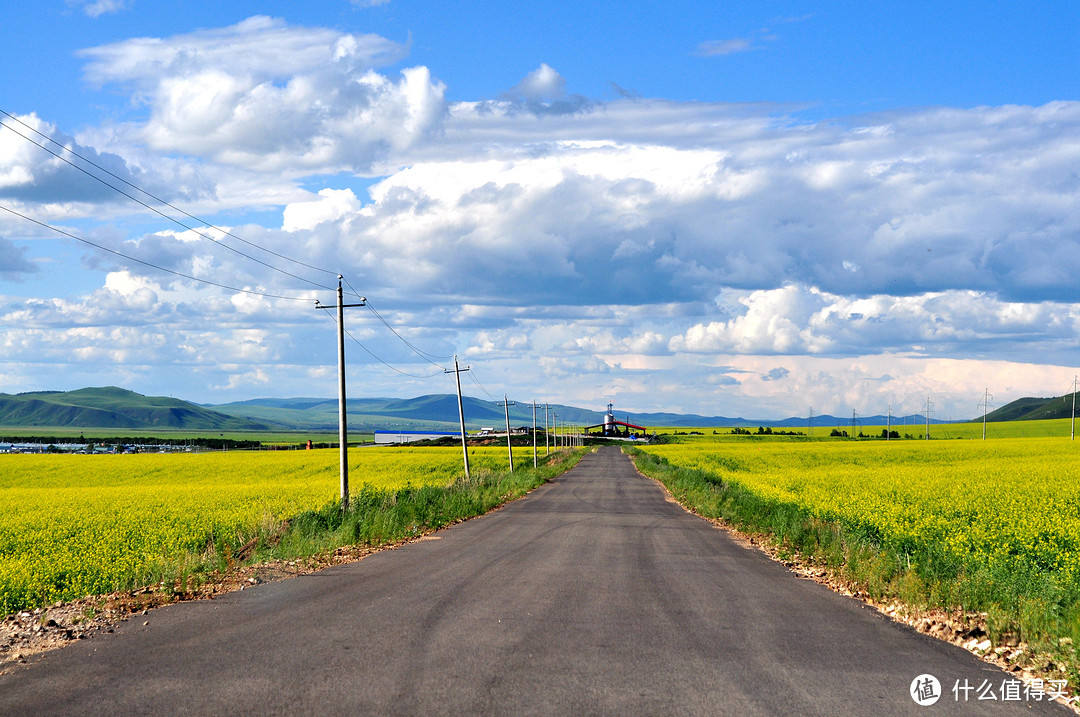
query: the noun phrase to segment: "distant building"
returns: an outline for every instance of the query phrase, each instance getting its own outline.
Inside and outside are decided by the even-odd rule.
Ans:
[[[585,427],[586,432],[589,436],[612,438],[645,439],[647,432],[646,428],[616,419],[613,410],[613,404],[609,402],[603,423]]]

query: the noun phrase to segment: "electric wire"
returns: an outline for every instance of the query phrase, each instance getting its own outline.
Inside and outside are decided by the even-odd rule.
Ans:
[[[472,371],[468,371],[468,375],[477,387],[491,399],[495,401],[499,400],[497,396],[495,396],[488,391],[474,376]]]
[[[397,368],[384,360],[369,349],[346,329],[342,328],[343,333],[353,341],[369,355],[381,364],[399,374],[410,377],[420,379],[426,379],[439,375],[444,372],[441,371],[426,375],[413,374]],[[336,316],[327,312],[327,315],[336,326],[338,322]],[[325,309],[331,309],[336,307],[320,305],[318,308]]]
[[[7,111],[0,109],[1,114],[49,142],[126,185],[167,207],[218,232],[282,259],[313,270],[340,276],[337,272],[309,264],[258,245],[201,219],[127,180],[24,122]],[[156,208],[118,188],[1,121],[0,125],[74,168],[144,207],[200,236],[261,265],[322,289],[332,290],[332,288],[291,273],[238,250],[162,212]],[[449,360],[449,356],[443,357],[423,351],[405,339],[374,308],[369,306],[373,314],[396,336],[417,355],[441,369],[445,369],[431,359]],[[348,280],[344,279],[352,294],[361,297]]]
[[[146,195],[168,207],[223,234],[262,251],[282,259],[313,270],[333,275],[339,273],[328,269],[310,264],[289,256],[271,250],[218,227],[195,216],[116,174],[71,149],[27,124],[12,114],[0,109],[0,113],[45,139],[121,182]]]
[[[418,356],[439,369],[446,371],[446,368],[435,361],[436,359],[449,360],[453,356],[438,356],[422,350],[417,347],[402,336],[371,304],[370,300],[360,294],[343,275],[341,278],[348,287],[352,295],[364,299],[364,304],[381,323],[403,343]]]
[[[265,267],[322,289],[332,288],[293,273],[252,256],[210,236],[149,204],[105,180],[20,132],[8,124],[0,122],[0,127],[5,128],[75,169],[110,188],[147,209],[203,238]],[[249,245],[272,254],[288,261],[322,272],[337,274],[328,270],[313,266],[271,251],[202,220],[127,181],[88,159],[25,124],[0,108],[0,114],[7,116],[79,158],[129,186],[180,213],[215,230]]]
[[[0,114],[132,189],[175,211],[220,233],[279,258],[309,269],[342,277],[353,296],[361,296],[344,277],[336,272],[304,262],[261,246],[203,220],[129,181],[24,122],[1,108]],[[0,121],[0,127],[5,128],[68,165],[151,211],[201,237],[265,267],[316,287],[329,290],[333,288],[292,273],[236,249],[169,215],[87,170],[46,146],[37,142],[8,124]],[[238,288],[178,272],[109,248],[34,219],[9,208],[0,206],[0,208],[33,223],[101,250],[169,274],[236,292],[281,299],[310,301],[310,298],[284,296]],[[392,333],[418,356],[442,371],[447,370],[433,359],[449,360],[449,356],[443,357],[422,350],[407,340],[369,303],[365,302],[372,314]],[[402,371],[382,360],[344,329],[346,334],[375,359],[392,370],[414,378],[428,378],[438,374],[421,376]],[[490,396],[488,392],[469,374],[476,384]]]
[[[107,247],[28,216],[1,204],[0,209],[46,229],[114,255],[175,276],[235,292],[270,298],[287,300],[311,302],[313,298],[279,295],[247,289],[238,288],[210,280],[182,273],[129,255]]]
[[[365,302],[367,307],[372,313],[389,331],[418,356],[430,364],[443,370],[447,369],[432,359],[441,359],[446,360],[452,358],[452,356],[442,357],[433,355],[423,351],[404,338],[369,302]]]
[[[339,278],[344,281],[345,284],[349,289],[348,293],[355,297],[363,299],[366,301],[366,297],[363,297],[351,284],[345,276],[338,274]]]
[[[210,285],[230,291],[268,298],[309,302],[313,300],[309,297],[298,297],[273,294],[235,287],[179,272],[126,254],[107,247],[28,216],[0,204],[0,209],[20,218],[64,236],[78,241],[108,253],[178,277]],[[442,374],[444,370],[424,375],[410,373],[397,368],[376,355],[346,329],[342,331],[374,359],[391,370],[402,375],[419,379],[426,379]],[[320,305],[319,308],[328,309],[335,307]],[[328,314],[336,325],[336,317]]]

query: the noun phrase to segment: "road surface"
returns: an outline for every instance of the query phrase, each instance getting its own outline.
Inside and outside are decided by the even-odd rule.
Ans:
[[[0,714],[333,714],[803,715],[1070,714],[1045,702],[1001,699],[1005,674],[961,650],[891,622],[858,602],[800,577],[668,501],[659,485],[639,475],[618,449],[606,448],[586,457],[574,470],[503,509],[443,531],[428,539],[308,576],[258,586],[212,600],[172,605],[123,624],[118,630],[41,656],[0,678]],[[939,702],[920,706],[908,692],[914,680],[925,672],[939,679]],[[992,686],[997,701],[977,700],[979,687]]]

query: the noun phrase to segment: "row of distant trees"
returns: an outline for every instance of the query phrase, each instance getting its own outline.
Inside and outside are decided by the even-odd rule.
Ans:
[[[880,435],[876,436],[867,435],[860,431],[857,437],[862,438],[898,439],[901,437],[898,431],[885,429],[882,429]],[[847,431],[834,428],[829,435],[832,437],[850,437]],[[910,434],[905,434],[906,440],[915,438]]]
[[[802,432],[778,430],[774,431],[771,427],[765,427],[759,426],[757,429],[756,434],[752,434],[749,429],[735,427],[731,430],[731,434],[736,435],[774,435],[789,436],[806,435]]]
[[[796,436],[806,435],[802,432],[778,430],[768,427],[759,426],[754,432],[747,428],[737,427],[730,429],[730,435],[763,435]],[[880,435],[868,435],[860,431],[857,438],[901,439],[901,434],[895,430],[882,429]],[[830,432],[830,437],[850,438],[848,431],[835,428]],[[905,434],[903,438],[910,439],[915,438],[910,434]],[[717,435],[715,429],[712,434]]]

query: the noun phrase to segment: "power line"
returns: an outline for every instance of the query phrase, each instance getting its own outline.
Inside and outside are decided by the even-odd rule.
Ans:
[[[6,206],[0,205],[0,209],[20,218],[61,235],[75,240],[105,252],[171,275],[234,292],[275,299],[311,302],[312,298],[280,295],[235,287],[173,270],[163,266],[131,256],[84,238],[23,214]],[[392,370],[405,376],[421,379],[431,378],[443,372],[443,367],[428,361],[440,369],[440,371],[424,375],[413,374],[397,368],[375,354],[345,329],[347,335],[375,360]]]
[[[395,336],[418,356],[434,366],[444,370],[446,369],[432,359],[442,359],[446,360],[452,358],[451,356],[442,357],[433,355],[420,349],[406,339],[376,310],[368,302],[367,307],[380,322]]]
[[[494,401],[498,400],[496,396],[490,393],[475,377],[470,371],[469,375],[471,380],[475,383],[477,387],[491,399]]]
[[[361,297],[361,294],[354,289],[348,279],[343,276],[340,277],[349,288],[349,293],[354,296]]]
[[[422,379],[431,378],[444,372],[440,367],[439,371],[431,374],[423,375],[413,374],[402,370],[392,365],[374,353],[361,342],[346,329],[344,329],[344,333],[354,342],[370,356],[384,366],[399,374],[413,378]],[[333,306],[328,306],[320,305],[316,308],[328,309],[333,309]],[[337,319],[333,315],[328,313],[327,314],[336,325]]]
[[[100,250],[163,272],[186,279],[210,285],[230,291],[277,299],[312,302],[312,298],[278,295],[247,289],[242,289],[206,279],[182,273],[123,253],[86,239],[28,216],[5,206],[0,205],[0,209],[18,217],[59,234],[71,238]]]
[[[72,149],[57,142],[47,135],[21,121],[18,117],[0,109],[0,113],[40,136],[49,142],[62,148],[66,151],[136,190],[150,197],[164,205],[192,219],[250,246],[295,264],[317,271],[333,275],[338,273],[331,270],[313,265],[274,251],[261,246],[203,220],[193,215],[129,181],[76,152]],[[16,131],[9,126],[0,124],[38,146],[50,151]]]
[[[5,128],[75,169],[164,218],[198,235],[239,255],[268,268],[319,288],[327,289],[331,288],[287,271],[232,247],[165,213],[155,207],[112,184],[47,147],[33,140],[8,124],[0,122],[0,127]],[[66,151],[137,191],[172,209],[225,235],[285,260],[317,271],[336,274],[328,270],[308,264],[267,249],[225,230],[217,227],[185,211],[128,181],[31,127],[1,108],[0,113],[11,119]]]
[[[337,272],[310,264],[271,250],[203,220],[129,181],[24,122],[1,108],[0,114],[121,183],[182,215],[226,236],[286,261],[316,271],[341,276]],[[114,185],[19,131],[7,123],[0,122],[0,127],[5,128],[61,161],[149,210],[211,242],[274,271],[322,289],[332,288],[285,270],[241,251],[187,224]],[[311,301],[307,298],[283,296],[234,287],[182,273],[114,250],[37,220],[1,205],[5,211],[62,235],[123,258],[172,275],[236,292],[281,299]],[[450,359],[423,351],[403,337],[374,307],[367,306],[383,325],[417,355],[443,372],[445,368],[431,359]],[[439,374],[419,375],[403,371],[391,365],[372,352],[345,329],[346,334],[374,359],[397,373],[414,378],[429,378]],[[360,296],[346,279],[346,283],[354,296]]]
[[[435,361],[437,360],[444,360],[449,361],[453,356],[439,356],[423,350],[419,348],[409,341],[403,336],[372,306],[370,301],[366,300],[365,305],[379,321],[405,345],[418,356],[427,362],[445,372],[447,369]],[[359,297],[360,295],[346,278],[342,277],[345,284],[349,286],[352,294]]]

